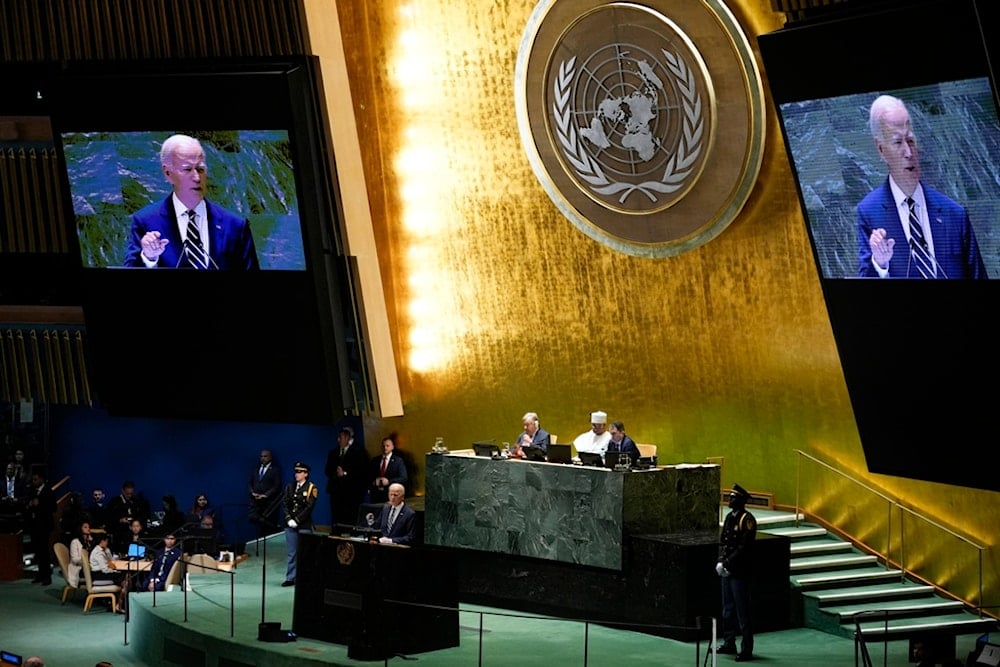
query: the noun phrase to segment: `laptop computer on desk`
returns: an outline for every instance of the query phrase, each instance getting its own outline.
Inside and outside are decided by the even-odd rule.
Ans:
[[[603,467],[604,463],[601,454],[594,452],[578,452],[581,463],[585,466]]]
[[[547,451],[547,461],[553,463],[562,463],[567,464],[572,463],[572,454],[571,445],[567,444],[549,444]]]
[[[542,462],[546,461],[546,452],[539,447],[533,446],[524,446],[522,450],[525,460]]]
[[[609,451],[605,453],[604,462],[605,468],[614,469],[620,465],[621,465],[627,468],[631,466],[631,459],[626,453],[615,451]]]
[[[473,442],[473,449],[476,455],[477,456],[491,458],[500,458],[500,449],[497,444],[488,442]]]
[[[143,545],[135,543],[130,543],[127,552],[127,558],[130,560],[137,560],[145,557],[146,547]]]

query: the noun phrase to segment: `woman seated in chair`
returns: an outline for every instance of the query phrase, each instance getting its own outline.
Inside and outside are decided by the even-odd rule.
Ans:
[[[91,533],[91,529],[89,521],[84,521],[77,527],[77,532],[69,544],[70,564],[66,575],[67,583],[74,587],[78,587],[83,565],[82,560],[82,555],[83,551],[91,552],[94,547],[94,537]]]
[[[105,580],[110,581],[121,587],[117,603],[117,612],[124,613],[129,584],[128,573],[118,569],[115,564],[112,553],[108,547],[108,534],[99,535],[97,544],[91,553],[89,560],[93,582]]]

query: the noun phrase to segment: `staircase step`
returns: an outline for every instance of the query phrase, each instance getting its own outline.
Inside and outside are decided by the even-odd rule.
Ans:
[[[916,618],[908,618],[890,619],[888,623],[884,621],[870,621],[861,623],[862,634],[866,641],[875,641],[903,639],[927,632],[945,632],[953,634],[975,634],[998,631],[998,622],[991,618],[980,618],[968,613],[939,616],[927,616]],[[853,637],[856,623],[852,622],[844,625],[845,636]]]
[[[764,531],[769,534],[788,537],[793,541],[803,539],[827,536],[828,532],[824,528],[812,526],[800,526],[798,527],[793,526],[787,527],[770,528]]]
[[[899,570],[887,570],[880,568],[869,568],[861,570],[833,571],[825,572],[803,573],[791,577],[792,584],[797,588],[814,590],[819,589],[842,588],[854,586],[861,586],[867,583],[874,585],[887,582],[899,582],[901,578]]]
[[[799,557],[791,559],[790,572],[801,572],[869,566],[878,564],[877,556],[853,553],[841,555],[837,554],[821,556]]]
[[[927,585],[920,585],[906,582],[881,585],[837,588],[830,590],[804,591],[802,595],[815,599],[820,607],[842,604],[846,604],[858,601],[871,600],[910,599],[924,597],[936,599],[934,587]]]
[[[794,542],[790,546],[790,552],[793,557],[807,556],[813,554],[837,553],[842,552],[852,552],[854,548],[849,542],[829,539],[822,540],[806,540]]]
[[[880,600],[854,604],[828,607],[822,609],[822,613],[828,613],[839,617],[842,623],[853,622],[856,615],[862,612],[877,612],[880,618],[897,618],[934,615],[942,615],[950,613],[958,613],[967,609],[962,602],[938,597],[932,597],[925,600],[898,600],[890,601]]]

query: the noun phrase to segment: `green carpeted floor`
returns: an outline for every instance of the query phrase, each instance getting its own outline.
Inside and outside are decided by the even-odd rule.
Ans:
[[[26,579],[0,583],[0,649],[26,657],[35,654],[42,656],[49,667],[90,667],[104,659],[119,667],[268,665],[341,665],[382,664],[350,660],[344,646],[304,639],[279,645],[256,640],[260,620],[280,622],[283,628],[292,628],[293,588],[282,588],[285,555],[283,538],[279,535],[268,539],[266,565],[256,544],[248,547],[249,558],[232,574],[191,575],[191,588],[186,597],[180,590],[158,594],[154,604],[151,593],[133,594],[130,622],[95,605],[87,615],[82,614],[84,592],[77,592],[74,600],[59,604],[64,581],[56,569],[50,588],[30,583],[31,572]],[[497,609],[462,604],[460,618],[461,647],[389,659],[389,664],[419,663],[432,667],[465,667],[470,665],[555,667],[565,665],[620,666],[669,665],[703,667],[714,664],[705,644],[683,643],[640,633],[620,631],[599,625],[513,613]],[[857,665],[853,641],[805,628],[757,635],[756,662],[774,667],[848,667]],[[895,667],[909,666],[906,641],[869,647],[874,666]],[[956,644],[961,659],[974,646],[975,636],[960,636]],[[719,656],[718,665],[735,664],[731,656]],[[263,613],[261,603],[262,577],[267,577]]]

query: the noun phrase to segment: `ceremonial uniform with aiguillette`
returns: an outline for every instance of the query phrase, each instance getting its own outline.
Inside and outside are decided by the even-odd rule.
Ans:
[[[746,504],[751,496],[743,487],[735,483],[729,498],[730,511],[725,518],[720,537],[720,547],[716,570],[721,579],[722,599],[722,617],[723,643],[716,649],[717,653],[736,654],[736,661],[752,661],[754,640],[750,612],[750,592],[753,556],[757,525],[755,517],[746,510]],[[736,647],[737,631],[741,636],[741,645],[738,654]]]
[[[282,586],[291,586],[295,584],[296,570],[296,557],[298,538],[298,532],[301,528],[312,529],[312,521],[311,517],[318,495],[318,489],[314,483],[308,481],[310,466],[297,461],[294,468],[295,480],[286,486],[283,495],[283,504],[285,516],[285,533],[287,552],[287,561],[286,576]]]

